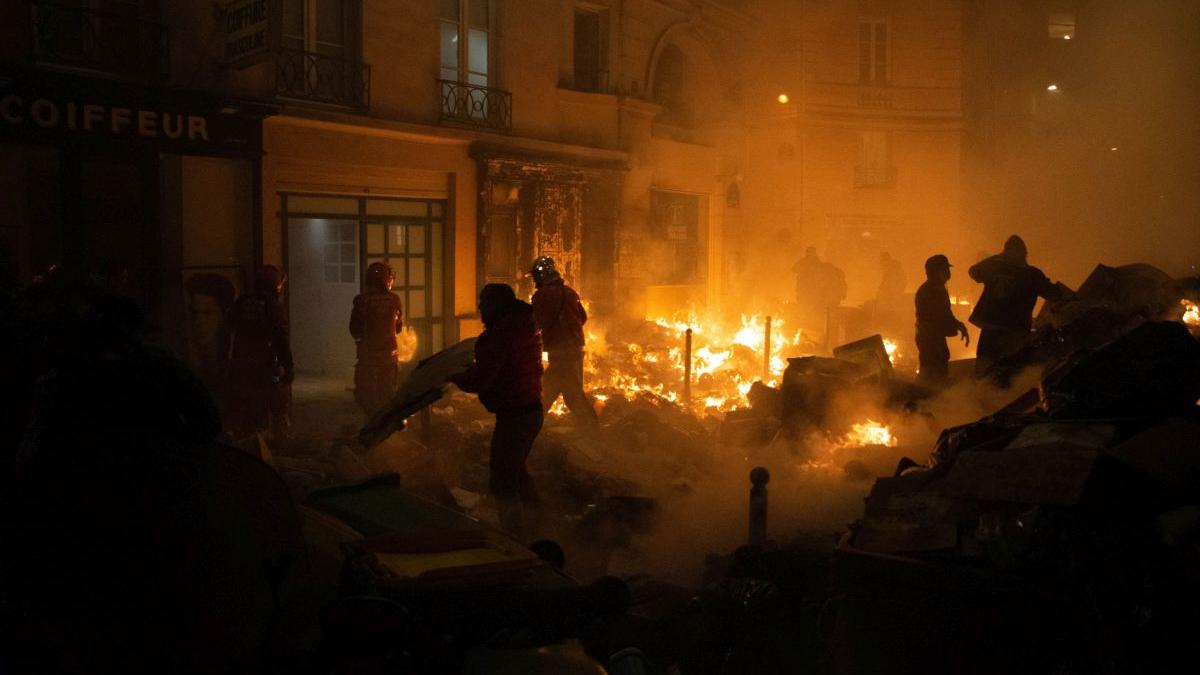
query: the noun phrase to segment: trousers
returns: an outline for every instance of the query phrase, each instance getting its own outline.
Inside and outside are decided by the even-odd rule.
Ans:
[[[497,503],[501,524],[505,529],[520,537],[533,537],[540,527],[541,501],[531,476],[526,468],[526,460],[543,425],[544,414],[540,406],[535,405],[523,410],[496,413],[496,424],[491,441],[489,463],[490,475],[489,486]]]
[[[592,425],[598,424],[596,413],[583,388],[583,350],[577,351],[558,351],[549,353],[549,362],[543,377],[543,411],[548,411],[560,395],[573,416],[580,418],[585,424]]]

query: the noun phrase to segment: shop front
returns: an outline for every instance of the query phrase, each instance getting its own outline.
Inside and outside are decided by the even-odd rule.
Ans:
[[[212,356],[223,310],[244,287],[259,256],[257,176],[261,153],[261,124],[267,108],[207,95],[45,71],[14,69],[0,71],[0,192],[0,251],[8,271],[24,284],[53,264],[103,285],[122,278],[118,291],[131,297],[145,310],[155,339],[198,365]]]

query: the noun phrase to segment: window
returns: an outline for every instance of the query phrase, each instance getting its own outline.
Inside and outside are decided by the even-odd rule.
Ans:
[[[655,69],[653,85],[653,100],[663,106],[662,120],[668,123],[683,126],[691,126],[691,111],[685,96],[685,61],[682,51],[675,45],[667,44],[659,56]]]
[[[490,0],[441,0],[440,48],[441,80],[460,82],[481,86],[489,86],[491,67],[490,23],[492,19],[492,9]]]
[[[1074,38],[1075,30],[1075,16],[1070,13],[1054,13],[1049,15],[1048,24],[1048,38],[1055,39],[1070,40]]]
[[[860,21],[859,68],[859,81],[863,83],[886,84],[888,80],[888,31],[887,22],[883,20]]]
[[[357,227],[352,223],[330,223],[325,229],[324,266],[324,279],[326,283],[357,283],[358,243]]]
[[[866,131],[861,133],[855,179],[856,187],[874,187],[891,185],[894,178],[894,171],[891,165],[887,132],[882,131]]]
[[[282,47],[343,59],[350,58],[350,8],[347,0],[284,0],[282,10]]]
[[[283,0],[281,15],[281,51],[277,56],[276,79],[277,93],[283,96],[308,99],[352,107],[368,107],[369,73],[358,60],[359,14],[358,0]]]
[[[664,284],[694,284],[702,281],[702,252],[700,242],[700,195],[651,190],[651,221],[652,248],[660,258],[657,267],[657,274],[651,283]]]
[[[418,337],[419,354],[427,355],[444,348],[443,290],[444,286],[443,235],[444,202],[428,200],[390,200],[368,199],[365,204],[366,222],[364,269],[372,263],[380,261],[388,263],[396,274],[392,290],[400,296],[404,307],[406,325],[412,326]]]
[[[607,72],[604,66],[604,16],[601,12],[584,9],[576,9],[574,16],[573,63],[574,69],[574,85],[577,90],[595,92],[605,91],[607,87]]]

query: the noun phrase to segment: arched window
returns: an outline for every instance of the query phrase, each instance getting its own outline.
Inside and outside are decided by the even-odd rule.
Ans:
[[[655,69],[652,95],[655,102],[663,106],[662,121],[682,126],[691,126],[691,110],[685,95],[684,84],[684,75],[685,63],[682,51],[675,44],[667,44],[659,55]]]

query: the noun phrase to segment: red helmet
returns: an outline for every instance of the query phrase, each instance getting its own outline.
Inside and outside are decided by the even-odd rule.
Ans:
[[[258,291],[270,291],[276,293],[280,293],[286,281],[286,274],[273,265],[268,264],[257,268],[255,279],[255,286]]]
[[[369,265],[366,272],[366,282],[368,286],[390,290],[394,282],[395,277],[394,272],[390,265],[384,262],[374,262]]]

